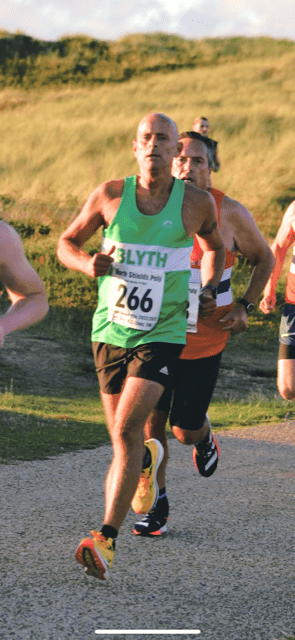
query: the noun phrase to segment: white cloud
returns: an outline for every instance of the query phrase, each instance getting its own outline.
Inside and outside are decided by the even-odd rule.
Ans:
[[[161,0],[161,3],[169,15],[176,16],[185,13],[190,10],[198,7],[203,5],[203,0]]]
[[[210,0],[209,4],[207,0],[98,0],[61,0],[0,0],[0,28],[13,32],[19,29],[32,36],[42,39],[56,39],[65,34],[86,33],[98,39],[115,39],[129,33],[148,31],[162,31],[178,33],[186,37],[197,38],[220,35],[256,35],[261,34],[294,39],[295,9],[294,0],[283,0],[279,3],[269,2],[269,0]]]
[[[68,25],[70,17],[69,10],[60,8],[52,3],[50,4],[46,4],[40,7],[40,14],[46,18],[46,20],[51,20],[53,24],[60,25],[64,25],[62,26]]]

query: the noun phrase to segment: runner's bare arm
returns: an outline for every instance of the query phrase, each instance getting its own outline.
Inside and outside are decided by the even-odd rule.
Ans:
[[[5,336],[14,331],[25,328],[39,321],[45,316],[48,311],[48,306],[45,289],[39,277],[31,265],[26,258],[21,240],[15,230],[5,223],[1,221],[0,226],[0,277],[4,284],[12,303],[7,312],[0,317],[0,346],[2,346]]]
[[[91,195],[83,207],[79,215],[62,235],[59,241],[57,253],[59,260],[68,268],[80,271],[91,277],[96,277],[105,275],[108,271],[113,259],[111,255],[114,251],[114,246],[106,253],[97,253],[92,257],[82,248],[85,244],[94,234],[101,227],[108,227],[115,214],[122,194],[123,186],[123,181],[119,181],[110,181],[99,186]]]
[[[223,272],[225,261],[225,249],[220,231],[217,225],[217,214],[215,202],[213,198],[209,193],[187,185],[187,199],[188,205],[186,223],[186,228],[188,235],[192,235],[196,234],[200,247],[203,252],[201,267],[202,286],[209,284],[217,287]]]
[[[225,248],[219,246],[219,230],[214,222],[210,231],[202,236],[198,235],[199,244],[204,251],[201,262],[201,279],[203,287],[208,284],[217,287],[221,278],[224,269],[225,259]],[[200,299],[199,314],[200,318],[204,319],[212,315],[217,305],[216,301],[213,297],[212,293],[209,288],[204,290]]]
[[[271,249],[274,256],[275,262],[273,270],[265,287],[263,297],[260,303],[260,309],[266,314],[270,313],[274,308],[276,303],[275,289],[282,270],[287,251],[291,245],[295,238],[295,201],[293,201],[288,208],[285,213],[273,244],[272,244]]]
[[[201,265],[201,272],[202,286],[211,285],[217,288],[223,272],[225,261],[225,249],[221,235],[217,225],[217,214],[215,202],[211,195],[207,192],[189,186],[187,190],[188,201],[189,205],[188,210],[188,223],[186,228],[188,235],[192,234],[197,235],[198,242],[201,250],[203,253]],[[199,316],[205,318],[211,315],[214,311],[216,307],[216,301],[213,297],[212,293],[209,288],[201,296],[199,310]]]
[[[230,227],[235,247],[251,264],[253,268],[250,280],[246,289],[241,296],[250,303],[255,303],[260,295],[274,265],[274,260],[270,248],[257,227],[251,214],[242,204],[225,196],[223,205],[226,209],[226,225]],[[243,304],[237,303],[233,309],[219,321],[225,324],[224,329],[236,333],[245,331],[247,327],[247,315]]]
[[[201,272],[202,286],[209,284],[217,287],[221,278],[224,269],[225,259],[225,249],[220,231],[217,222],[217,215],[215,202],[210,194],[204,193],[210,197],[210,199],[205,205],[205,211],[204,220],[200,228],[197,232],[198,241],[203,254],[201,265]],[[200,308],[200,312],[204,317],[204,309]]]

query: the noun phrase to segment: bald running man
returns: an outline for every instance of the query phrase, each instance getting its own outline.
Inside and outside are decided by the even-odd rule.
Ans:
[[[203,477],[210,477],[218,466],[218,448],[217,443],[211,431],[210,421],[207,412],[216,383],[222,355],[230,334],[244,332],[247,327],[247,315],[253,311],[255,302],[263,289],[273,266],[273,258],[270,248],[261,235],[249,211],[241,204],[218,190],[211,188],[211,193],[215,200],[218,213],[218,222],[226,249],[225,268],[216,292],[216,298],[198,304],[199,291],[203,277],[203,263],[202,250],[196,237],[191,257],[190,301],[186,347],[182,352],[176,368],[172,384],[165,390],[148,420],[145,429],[146,438],[158,438],[162,444],[165,454],[158,471],[159,498],[156,504],[147,515],[136,523],[133,531],[135,535],[147,536],[160,535],[166,532],[166,524],[169,508],[165,485],[165,473],[168,457],[168,449],[165,428],[170,408],[170,424],[174,435],[182,444],[193,444],[193,460],[196,468]],[[208,183],[208,178],[212,164],[211,148],[206,139],[195,132],[180,133],[181,153],[174,159],[172,172],[174,176],[187,184],[206,190]],[[233,266],[237,252],[247,258],[253,266],[250,282],[242,297],[234,304],[230,281]]]
[[[139,166],[139,175],[103,183],[91,195],[77,218],[59,239],[58,258],[68,267],[98,278],[99,294],[98,306],[93,319],[92,341],[97,372],[113,448],[113,458],[106,481],[105,511],[102,529],[81,540],[76,552],[76,560],[85,567],[87,574],[105,581],[112,564],[117,534],[131,504],[137,512],[148,512],[157,498],[156,471],[162,457],[162,445],[153,439],[144,447],[144,425],[164,389],[170,382],[179,356],[185,343],[190,255],[196,233],[203,253],[203,296],[210,300],[223,272],[225,251],[217,224],[216,209],[213,197],[171,176],[172,159],[180,152],[176,123],[164,114],[154,113],[143,118],[139,124],[133,150]],[[103,230],[102,251],[91,257],[82,247],[101,226]],[[143,484],[148,490],[142,495]]]
[[[5,287],[12,304],[4,314],[0,316],[0,347],[3,347],[5,336],[13,332],[30,326],[43,319],[48,311],[48,306],[45,289],[39,277],[31,265],[26,258],[21,240],[16,231],[9,225],[0,219],[0,279],[3,283]]]

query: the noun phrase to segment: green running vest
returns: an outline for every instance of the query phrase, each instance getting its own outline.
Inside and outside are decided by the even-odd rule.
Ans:
[[[185,189],[185,183],[175,178],[169,199],[162,211],[154,215],[144,215],[138,209],[136,203],[136,189],[137,175],[125,178],[123,194],[118,210],[112,222],[103,233],[102,251],[107,251],[115,244],[114,260],[108,274],[98,278],[98,305],[93,317],[92,341],[130,348],[150,342],[163,342],[185,344],[187,323],[186,311],[188,302],[188,283],[190,275],[190,256],[194,239],[188,237],[183,226],[181,213]]]

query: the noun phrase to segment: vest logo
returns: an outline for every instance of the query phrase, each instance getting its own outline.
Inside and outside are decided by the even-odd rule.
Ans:
[[[164,227],[168,227],[166,228],[170,227],[169,228],[173,226],[173,222],[170,220],[166,220],[162,225]]]
[[[167,366],[164,366],[163,368],[159,370],[159,372],[165,374],[165,375],[169,375],[169,372]]]
[[[117,248],[116,257],[116,261],[120,264],[132,265],[137,266],[159,268],[165,269],[168,258],[168,253],[163,253],[159,251],[145,250],[144,251],[121,248]]]

